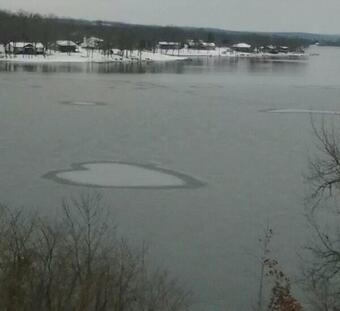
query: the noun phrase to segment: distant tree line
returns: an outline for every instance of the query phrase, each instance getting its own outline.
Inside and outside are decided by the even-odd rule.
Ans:
[[[226,31],[215,29],[166,26],[165,27],[128,24],[102,21],[93,21],[65,18],[60,18],[51,15],[47,16],[21,11],[15,13],[6,11],[0,11],[0,44],[6,44],[11,41],[41,42],[47,47],[57,40],[71,40],[77,42],[81,42],[84,36],[95,36],[104,39],[104,44],[103,49],[118,48],[122,50],[143,49],[153,50],[156,46],[157,42],[162,41],[174,41],[184,43],[187,39],[213,41],[219,46],[231,45],[240,42],[246,42],[255,47],[273,44],[274,45],[284,45],[293,48],[310,45],[312,40],[292,36],[286,37],[276,34],[264,33],[238,32]]]

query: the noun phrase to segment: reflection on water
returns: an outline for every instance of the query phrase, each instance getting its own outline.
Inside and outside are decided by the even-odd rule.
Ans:
[[[258,72],[275,71],[279,72],[296,70],[295,71],[303,70],[307,63],[303,61],[279,61],[265,60],[218,57],[214,58],[195,59],[177,62],[149,63],[62,63],[28,64],[4,62],[0,63],[0,71],[9,72],[27,72],[50,73],[99,73],[103,74],[108,73],[132,73],[136,74],[155,73],[171,73],[180,74],[188,72],[198,73],[207,72],[236,72],[240,71],[253,72]]]
[[[0,71],[9,72],[26,72],[49,73],[99,73],[103,74],[108,73],[137,73],[141,74],[146,73],[156,73],[165,72],[182,73],[182,69],[184,65],[180,62],[162,63],[147,64],[129,63],[107,63],[103,64],[93,63],[64,63],[28,64],[4,62],[0,64]]]

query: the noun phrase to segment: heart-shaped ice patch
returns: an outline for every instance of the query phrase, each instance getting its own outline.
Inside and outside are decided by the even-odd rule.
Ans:
[[[98,187],[123,188],[171,188],[198,187],[203,185],[203,183],[185,174],[158,167],[151,165],[144,165],[116,162],[97,162],[93,163],[82,163],[72,165],[72,169],[67,170],[53,171],[43,176],[46,178],[51,179],[59,183],[83,186]]]

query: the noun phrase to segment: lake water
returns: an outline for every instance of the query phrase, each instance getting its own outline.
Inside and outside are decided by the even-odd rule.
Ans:
[[[38,210],[47,215],[54,215],[62,198],[77,195],[97,182],[107,183],[111,176],[95,179],[105,172],[114,174],[127,174],[126,185],[138,186],[147,178],[152,178],[147,187],[130,187],[94,188],[104,195],[105,200],[114,210],[114,220],[122,233],[134,241],[147,240],[151,245],[151,254],[155,264],[165,267],[195,293],[195,304],[192,310],[221,310],[222,306],[229,310],[247,310],[256,299],[258,264],[254,256],[261,254],[258,239],[267,223],[275,230],[272,252],[287,273],[294,275],[298,265],[297,252],[308,236],[302,201],[306,193],[303,176],[308,166],[308,159],[315,151],[311,122],[311,111],[315,117],[336,122],[339,117],[334,112],[340,112],[340,48],[314,48],[320,56],[311,57],[308,62],[261,62],[244,59],[222,59],[140,66],[136,65],[30,65],[0,64],[0,197],[3,202]],[[92,172],[69,176],[78,163],[97,163]],[[108,171],[100,166],[100,162],[137,164],[134,169],[115,166]],[[181,176],[198,181],[199,187],[171,187],[171,183],[181,186]],[[51,171],[73,180],[66,183],[43,177]],[[138,182],[134,183],[133,173],[139,173]],[[166,187],[157,187],[157,180],[161,180]],[[162,169],[146,172],[148,166]]]

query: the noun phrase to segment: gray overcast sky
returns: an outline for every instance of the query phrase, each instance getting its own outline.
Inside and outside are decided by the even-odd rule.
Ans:
[[[20,9],[42,13],[51,13],[62,16],[129,22],[135,23],[169,25],[215,27],[233,30],[284,31],[299,31],[325,33],[340,33],[340,0],[0,0],[0,8],[16,11]]]

